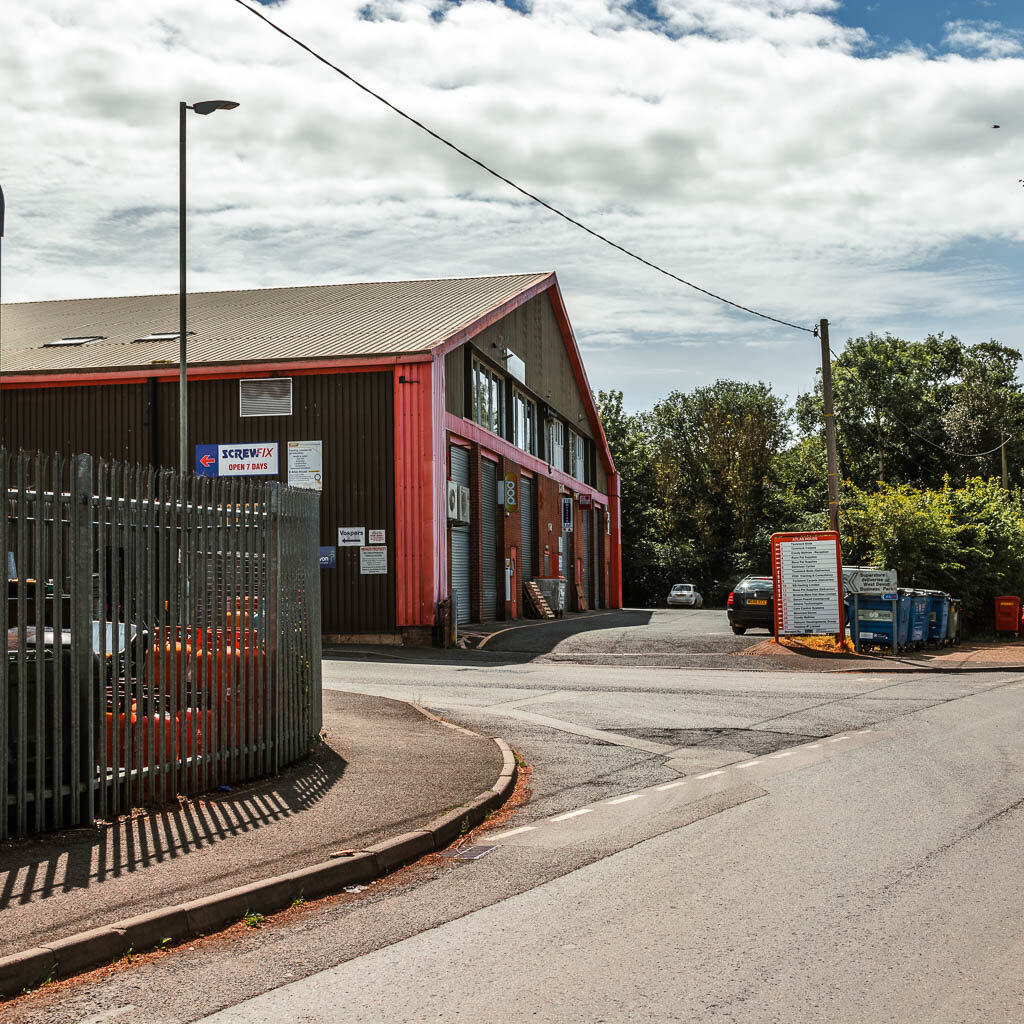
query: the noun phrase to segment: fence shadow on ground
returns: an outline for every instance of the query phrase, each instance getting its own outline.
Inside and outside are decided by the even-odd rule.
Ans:
[[[86,888],[168,861],[174,860],[231,838],[250,833],[301,813],[318,803],[343,776],[347,762],[326,744],[320,744],[308,758],[296,763],[274,778],[263,780],[229,792],[216,792],[160,807],[142,808],[116,821],[24,841],[0,844],[0,912],[12,905],[28,903],[72,890]]]

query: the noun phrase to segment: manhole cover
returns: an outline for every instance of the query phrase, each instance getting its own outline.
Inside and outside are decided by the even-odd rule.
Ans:
[[[497,848],[495,845],[474,845],[456,850],[445,851],[438,855],[443,858],[466,860],[474,860],[479,859]]]

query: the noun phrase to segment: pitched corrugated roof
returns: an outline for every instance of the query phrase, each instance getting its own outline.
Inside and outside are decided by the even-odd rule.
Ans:
[[[547,273],[487,277],[277,288],[188,294],[188,365],[415,353],[431,349],[522,293],[554,276]],[[7,374],[131,369],[178,363],[178,295],[169,294],[4,304],[2,315],[2,371]],[[97,335],[104,339],[80,346],[43,347],[60,339]],[[174,334],[169,340],[144,342],[134,340],[150,333]]]

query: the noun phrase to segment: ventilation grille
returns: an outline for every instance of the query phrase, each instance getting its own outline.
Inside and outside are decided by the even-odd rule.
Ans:
[[[280,416],[292,414],[292,378],[262,378],[239,380],[239,417]]]

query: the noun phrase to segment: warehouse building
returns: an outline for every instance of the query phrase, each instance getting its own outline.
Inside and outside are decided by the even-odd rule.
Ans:
[[[533,579],[564,577],[570,610],[621,606],[618,480],[555,275],[541,274],[198,293],[188,296],[188,451],[199,474],[263,477],[321,490],[322,623],[326,637],[392,642],[431,642],[439,604],[450,598],[460,623],[521,618],[525,613],[524,584]],[[127,297],[5,304],[2,317],[3,435],[5,445],[178,468],[178,343],[176,294]]]

